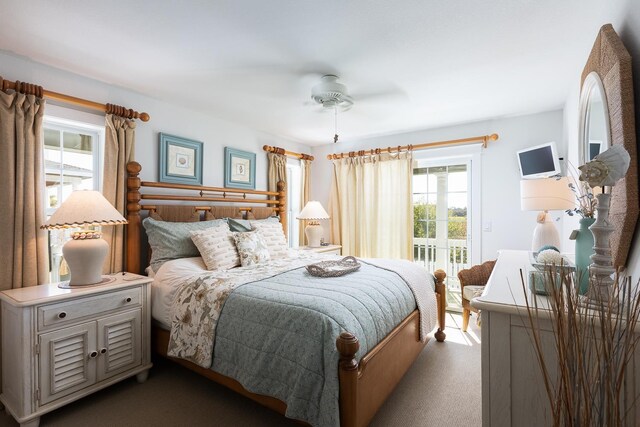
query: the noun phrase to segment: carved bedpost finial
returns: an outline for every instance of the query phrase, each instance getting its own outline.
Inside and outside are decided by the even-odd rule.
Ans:
[[[344,370],[354,370],[358,368],[358,363],[355,357],[356,354],[359,349],[359,341],[352,333],[346,332],[342,332],[336,340],[336,347],[340,355],[340,368]]]
[[[436,283],[439,284],[444,285],[444,281],[446,277],[446,272],[443,270],[439,269],[434,272],[434,275],[436,279]]]

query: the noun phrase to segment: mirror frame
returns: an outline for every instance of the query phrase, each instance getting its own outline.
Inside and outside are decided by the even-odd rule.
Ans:
[[[632,71],[632,58],[610,23],[606,24],[600,30],[583,71],[581,82],[581,98],[588,97],[591,87],[587,77],[592,73],[596,73],[603,85],[609,120],[609,128],[610,146],[617,144],[622,145],[630,155],[631,161],[627,174],[613,186],[609,216],[609,221],[613,228],[610,238],[610,245],[614,268],[621,268],[625,266],[629,250],[631,245],[640,208],[638,190],[638,173]],[[586,119],[581,107],[580,116],[580,145],[584,147],[584,124]],[[581,155],[580,163],[584,161]]]
[[[597,87],[603,98],[603,107],[605,110],[605,126],[607,130],[606,135],[606,147],[611,147],[610,122],[607,101],[603,83],[599,76],[596,72],[590,72],[583,80],[579,104],[579,155],[579,164],[583,164],[589,161],[588,155],[589,151],[586,147],[586,139],[588,135],[587,128],[590,122],[591,114],[591,101],[594,88]]]

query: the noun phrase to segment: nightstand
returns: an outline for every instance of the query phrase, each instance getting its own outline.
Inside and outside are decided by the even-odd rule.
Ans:
[[[152,365],[150,354],[150,278],[129,273],[117,273],[111,283],[83,288],[61,289],[57,283],[0,292],[2,323],[2,392],[0,400],[12,416],[23,426],[38,426],[41,415],[136,374],[138,382],[144,382]]]
[[[306,250],[321,253],[337,255],[341,255],[341,250],[342,246],[340,245],[326,245],[328,246],[312,247],[305,246],[297,248],[299,250]]]

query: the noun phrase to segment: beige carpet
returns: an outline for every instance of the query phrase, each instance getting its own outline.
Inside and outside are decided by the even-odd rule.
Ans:
[[[166,360],[156,360],[149,379],[143,384],[139,384],[133,379],[129,379],[43,416],[41,426],[79,427],[126,426],[245,426],[295,426],[299,425],[231,391]],[[461,315],[449,314],[447,320],[447,341],[443,344],[431,341],[373,420],[372,426],[441,426],[454,425],[481,426],[480,349],[480,332],[473,316],[468,334],[462,334],[459,328]],[[18,425],[8,414],[0,412],[0,425],[14,427]]]

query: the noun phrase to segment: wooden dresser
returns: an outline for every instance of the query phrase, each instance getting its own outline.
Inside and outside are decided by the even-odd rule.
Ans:
[[[533,268],[529,261],[529,252],[523,251],[504,250],[499,252],[499,257],[482,296],[471,301],[472,305],[481,311],[482,362],[482,408],[483,426],[488,427],[516,426],[520,427],[552,425],[552,419],[539,365],[530,335],[530,329],[520,271],[522,269],[526,281],[528,271]],[[640,395],[640,368],[636,374],[636,368],[640,366],[640,351],[636,351],[635,357],[628,369],[627,388],[626,398],[630,400],[632,396]],[[555,353],[552,326],[549,320],[540,319],[541,334],[546,360],[555,360]],[[640,410],[636,409],[635,416],[631,416],[629,426],[640,425]],[[538,304],[542,307],[547,307],[546,298],[538,296]],[[530,302],[533,296],[527,287],[526,291]]]
[[[0,399],[14,418],[23,426],[37,426],[41,415],[133,375],[141,382],[145,381],[150,367],[150,278],[127,273],[115,275],[112,283],[84,288],[60,289],[57,283],[0,292],[2,315],[2,393]]]

